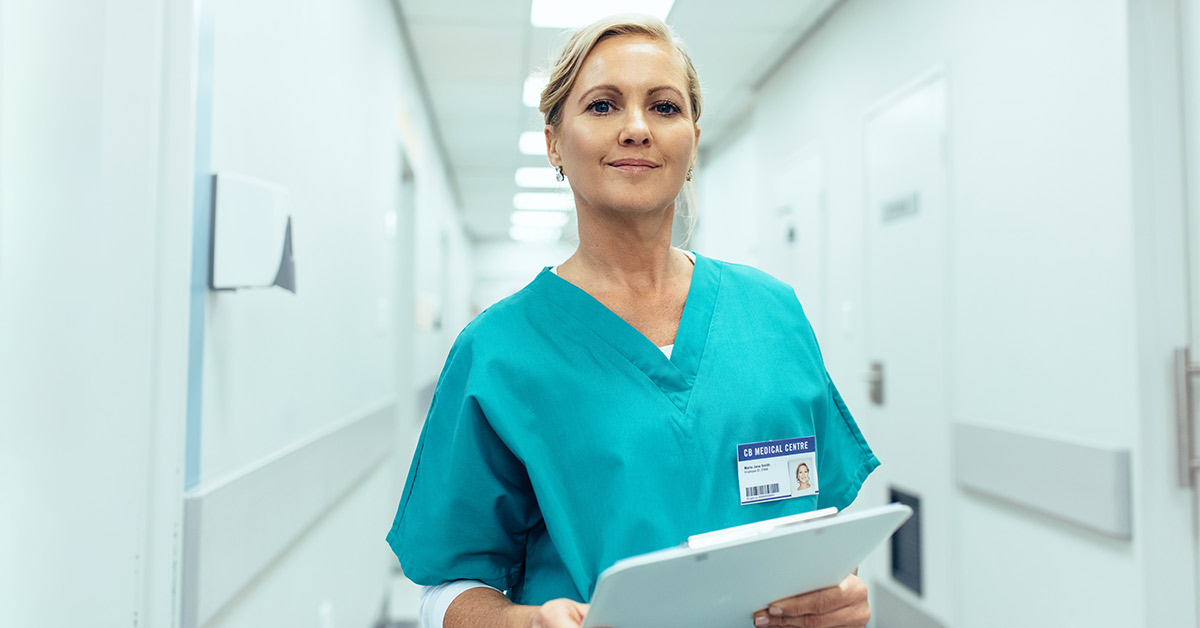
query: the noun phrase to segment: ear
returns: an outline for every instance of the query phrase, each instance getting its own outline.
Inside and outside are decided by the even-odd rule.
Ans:
[[[558,143],[558,139],[552,126],[546,124],[544,131],[547,147],[547,154],[549,161],[552,166],[557,167],[561,165],[561,157],[558,152],[557,147]]]
[[[695,137],[692,157],[688,168],[694,168],[696,164],[696,160],[698,155],[698,150],[701,128],[698,124],[694,124],[695,130]]]

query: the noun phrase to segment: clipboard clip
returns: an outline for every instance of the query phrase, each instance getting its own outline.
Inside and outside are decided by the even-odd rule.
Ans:
[[[835,507],[823,509],[732,527],[691,536],[687,540],[684,545],[691,549],[700,549],[755,536],[794,525],[836,515],[839,510]]]

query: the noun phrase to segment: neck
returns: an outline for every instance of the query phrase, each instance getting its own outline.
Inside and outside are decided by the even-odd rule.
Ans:
[[[684,256],[674,251],[670,245],[673,211],[673,206],[664,211],[638,216],[607,216],[588,211],[578,212],[579,248],[561,267],[574,277],[587,277],[604,287],[647,292],[659,291],[681,272],[686,272]]]

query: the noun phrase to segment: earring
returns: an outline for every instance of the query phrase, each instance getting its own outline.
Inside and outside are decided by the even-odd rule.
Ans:
[[[693,177],[693,169],[689,168],[686,174],[686,180],[688,181],[692,181]]]
[[[565,177],[562,166],[555,166],[556,176],[556,181],[561,182],[565,181]]]

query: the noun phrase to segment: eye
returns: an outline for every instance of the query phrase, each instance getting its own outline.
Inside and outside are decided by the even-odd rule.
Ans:
[[[588,105],[587,110],[600,114],[607,114],[611,112],[612,106],[611,102],[603,100],[597,100]]]
[[[654,104],[653,107],[656,112],[662,115],[671,116],[681,113],[681,108],[675,104],[669,101],[661,101]]]

